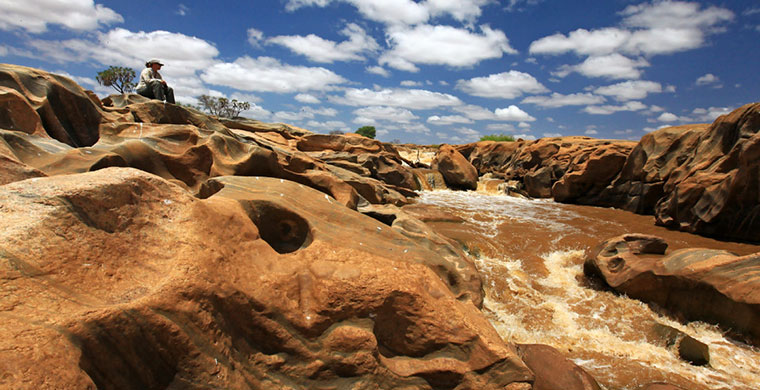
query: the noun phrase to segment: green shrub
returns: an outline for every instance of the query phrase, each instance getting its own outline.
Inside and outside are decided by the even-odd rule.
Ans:
[[[127,93],[132,91],[136,85],[132,80],[137,76],[134,70],[130,68],[124,67],[111,66],[107,69],[97,73],[96,79],[102,86],[111,86],[118,92],[121,94]]]
[[[230,100],[223,97],[214,97],[207,95],[202,95],[197,98],[201,108],[211,114],[219,117],[230,118],[235,118],[243,111],[250,109],[250,103],[246,102],[240,102],[235,99]]]
[[[376,135],[376,130],[374,126],[363,126],[356,131],[356,133],[365,137],[374,139]]]
[[[497,134],[493,134],[489,135],[481,136],[480,141],[487,141],[508,142],[514,142],[515,138],[514,137],[510,135],[501,134],[495,135]]]

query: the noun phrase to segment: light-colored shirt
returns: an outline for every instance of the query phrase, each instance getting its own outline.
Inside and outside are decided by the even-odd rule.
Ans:
[[[146,88],[149,82],[153,80],[162,80],[162,77],[157,70],[154,72],[152,68],[147,67],[142,70],[140,75],[140,79],[136,88],[137,89],[142,89]]]

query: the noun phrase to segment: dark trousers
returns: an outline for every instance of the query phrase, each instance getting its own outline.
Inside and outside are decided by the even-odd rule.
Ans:
[[[144,88],[137,89],[137,93],[143,96],[153,99],[161,100],[170,103],[174,104],[175,100],[174,96],[173,89],[169,87],[165,84],[157,80],[153,80]]]

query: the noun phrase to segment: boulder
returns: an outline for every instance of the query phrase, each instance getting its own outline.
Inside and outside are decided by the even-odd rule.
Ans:
[[[20,109],[9,111],[11,117],[3,120],[20,127],[20,131],[39,134],[40,130],[35,123],[38,117],[47,136],[74,147],[91,146],[97,142],[99,137],[98,127],[104,119],[104,113],[101,109],[80,86],[69,78],[26,67],[0,63],[0,87],[3,87],[6,103]],[[28,104],[21,108],[17,99],[18,96],[23,96]],[[33,109],[38,115],[31,115],[29,108]],[[8,94],[8,89],[15,90],[16,94]]]
[[[760,346],[760,280],[756,277],[760,272],[760,254],[740,256],[722,250],[700,249],[683,249],[665,254],[666,243],[657,237],[641,235],[624,235],[607,240],[587,252],[587,259],[584,265],[584,273],[591,277],[598,277],[615,290],[630,297],[658,305],[688,320],[718,324],[736,337],[746,338],[750,342]]]
[[[470,190],[477,190],[478,172],[474,166],[461,154],[452,145],[442,145],[439,149],[432,163],[432,169],[437,170],[442,174],[448,186],[455,189]]]
[[[601,388],[593,377],[582,368],[578,366],[564,356],[556,349],[548,345],[534,344],[517,344],[518,353],[528,367],[532,370],[535,375],[535,381],[533,385],[533,390],[601,390]]]
[[[433,271],[441,256],[375,220],[352,211],[321,192],[291,181],[261,177],[220,177],[207,181],[200,200],[179,186],[154,175],[131,168],[107,168],[93,172],[20,181],[0,186],[0,222],[2,293],[0,297],[0,364],[4,372],[0,382],[19,389],[70,388],[128,389],[165,388],[309,389],[316,388],[356,388],[483,389],[528,388],[534,377],[510,346],[505,343],[469,299],[457,299],[450,280]]]

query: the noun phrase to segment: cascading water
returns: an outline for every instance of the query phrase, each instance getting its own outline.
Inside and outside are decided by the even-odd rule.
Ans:
[[[548,344],[558,349],[592,374],[604,388],[633,390],[651,382],[666,382],[690,389],[731,389],[750,390],[760,388],[760,349],[726,338],[718,327],[698,322],[682,324],[639,301],[590,287],[582,272],[585,250],[611,237],[626,233],[648,233],[665,238],[670,244],[669,250],[690,247],[725,249],[741,254],[760,252],[760,246],[723,242],[653,226],[653,217],[641,216],[619,210],[560,204],[544,200],[528,200],[499,195],[445,190],[422,192],[417,207],[436,207],[462,218],[465,222],[430,222],[435,229],[467,246],[483,278],[486,293],[484,311],[503,338],[508,342],[524,344]],[[709,345],[710,361],[707,366],[695,366],[679,358],[677,348],[662,334],[662,329],[676,330]]]

